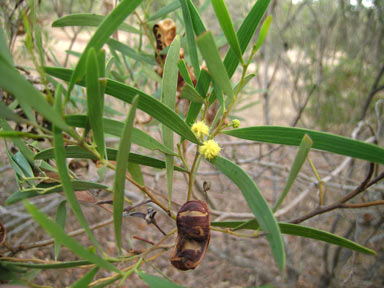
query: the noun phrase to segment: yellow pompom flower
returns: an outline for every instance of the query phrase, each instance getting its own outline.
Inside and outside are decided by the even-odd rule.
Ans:
[[[200,145],[199,151],[205,158],[211,160],[215,158],[219,153],[221,150],[220,146],[213,140],[207,140],[209,141],[205,141],[201,147]]]
[[[209,129],[207,125],[202,121],[200,121],[198,122],[193,124],[192,127],[192,131],[195,135],[197,138],[202,139],[203,135],[208,135],[209,133]]]

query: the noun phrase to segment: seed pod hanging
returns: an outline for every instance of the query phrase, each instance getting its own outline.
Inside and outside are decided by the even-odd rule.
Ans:
[[[198,200],[192,200],[185,203],[178,212],[177,219],[177,224],[178,234],[175,247],[170,259],[173,266],[181,270],[186,270],[195,269],[203,260],[207,251],[210,239],[210,216],[208,207],[205,202]]]

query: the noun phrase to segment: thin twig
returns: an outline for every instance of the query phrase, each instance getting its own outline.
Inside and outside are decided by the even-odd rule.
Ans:
[[[369,182],[374,172],[375,163],[370,163],[370,166],[369,171],[366,177],[362,183],[352,191],[350,192],[339,200],[334,203],[331,204],[323,207],[321,206],[306,214],[293,220],[289,221],[289,223],[298,224],[308,219],[313,217],[333,210],[339,208],[346,208],[348,207],[343,207],[344,203],[353,198],[360,193],[366,190],[371,182]],[[373,179],[372,183],[375,183],[380,180]]]

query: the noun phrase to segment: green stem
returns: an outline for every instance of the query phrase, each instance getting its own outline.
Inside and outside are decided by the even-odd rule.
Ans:
[[[179,157],[183,163],[184,167],[188,170],[189,170],[189,167],[185,159],[181,150],[181,145],[179,142],[177,145],[179,156]]]
[[[192,166],[191,170],[189,172],[189,185],[188,190],[187,201],[190,201],[192,194],[193,186],[195,178],[195,174],[194,172],[196,168],[197,159],[199,158],[199,154],[197,149],[195,155],[195,157]]]

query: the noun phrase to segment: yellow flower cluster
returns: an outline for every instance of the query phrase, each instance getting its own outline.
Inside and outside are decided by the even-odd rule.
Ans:
[[[232,127],[235,128],[239,128],[240,126],[240,120],[236,119],[232,120]]]
[[[204,142],[202,146],[200,146],[199,151],[205,158],[211,160],[217,156],[221,150],[220,146],[213,140],[204,141]]]
[[[192,127],[192,131],[195,135],[197,138],[202,139],[203,136],[209,134],[209,129],[207,125],[203,121],[199,121],[199,122],[193,124]]]

